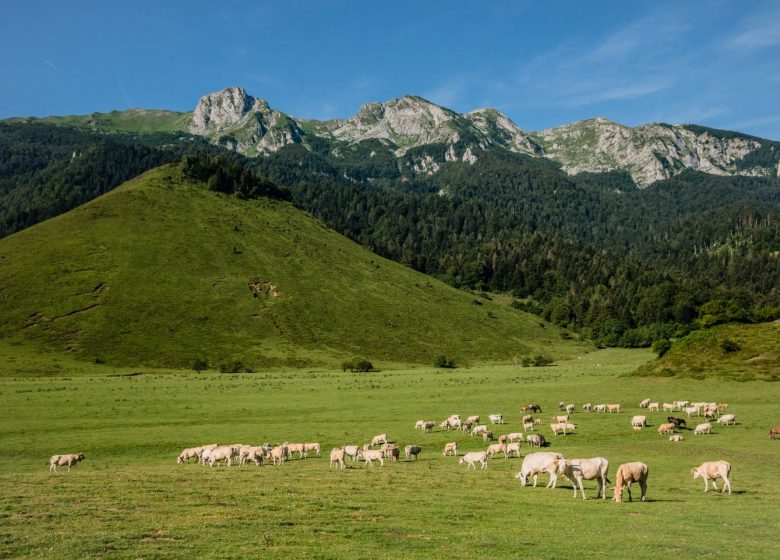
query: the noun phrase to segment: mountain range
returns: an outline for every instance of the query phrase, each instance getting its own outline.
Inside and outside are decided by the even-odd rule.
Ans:
[[[251,157],[275,152],[288,145],[298,144],[310,150],[325,150],[337,158],[351,146],[372,141],[371,158],[383,150],[394,156],[402,173],[435,174],[446,161],[476,162],[483,152],[498,149],[554,161],[568,174],[620,171],[628,173],[640,189],[689,169],[711,174],[774,177],[780,176],[780,143],[739,133],[692,125],[647,124],[633,128],[599,117],[536,132],[525,131],[496,109],[484,108],[462,114],[413,95],[387,101],[367,103],[353,116],[345,120],[317,120],[297,118],[271,107],[267,101],[250,95],[242,87],[230,87],[201,97],[192,113],[139,109],[78,117],[50,118],[52,122],[78,122],[95,128],[132,131],[185,131],[207,138],[213,143]]]

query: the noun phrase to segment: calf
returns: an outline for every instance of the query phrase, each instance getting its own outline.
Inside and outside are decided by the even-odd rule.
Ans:
[[[664,423],[660,425],[658,429],[658,433],[663,434],[673,434],[675,428],[675,424],[671,423]]]
[[[457,456],[458,453],[457,448],[457,443],[455,442],[452,442],[445,444],[443,455],[446,456],[450,455]]]
[[[670,441],[675,442],[683,441],[684,439],[682,435],[678,434],[674,434],[669,437],[669,439]]]
[[[731,466],[727,461],[720,460],[720,461],[705,462],[698,467],[693,468],[691,472],[694,480],[699,477],[703,479],[705,487],[703,491],[708,492],[709,481],[712,481],[713,488],[717,491],[716,479],[719,477],[723,479],[724,484],[721,493],[727,490],[730,495],[732,493],[729,478]]]
[[[639,462],[634,462],[619,465],[616,475],[616,480],[613,497],[614,502],[621,502],[623,490],[627,489],[629,497],[629,501],[632,501],[631,486],[634,482],[639,483],[641,491],[640,501],[645,501],[646,497],[647,481],[649,470],[646,464]]]

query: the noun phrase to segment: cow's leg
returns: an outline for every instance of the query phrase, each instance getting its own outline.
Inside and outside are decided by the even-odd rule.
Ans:
[[[641,490],[641,494],[640,501],[644,502],[646,499],[646,494],[647,484],[645,480],[640,480],[639,483]]]
[[[716,483],[716,479],[712,479],[712,484],[715,491],[717,491],[719,490]]]
[[[577,482],[579,483],[580,492],[582,496],[583,500],[586,500],[586,495],[584,489],[583,483],[583,479],[579,478]],[[576,497],[576,487],[575,489],[575,499]]]
[[[626,489],[628,493],[629,498],[629,502],[632,502],[632,497],[631,488],[632,484],[633,483],[629,482],[626,487]]]

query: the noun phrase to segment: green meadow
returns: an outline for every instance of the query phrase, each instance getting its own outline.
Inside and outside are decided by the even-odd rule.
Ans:
[[[768,441],[767,429],[778,422],[780,386],[772,382],[632,376],[638,367],[653,357],[648,351],[612,349],[583,354],[542,369],[497,365],[443,370],[421,367],[360,374],[328,369],[272,369],[246,374],[126,368],[62,361],[59,375],[49,367],[56,357],[4,348],[0,355],[0,398],[4,408],[0,434],[0,556],[10,558],[175,558],[181,557],[356,558],[779,558],[777,535],[780,494],[775,475],[780,467],[780,441]],[[461,452],[483,449],[486,444],[461,432],[420,433],[413,428],[416,419],[439,420],[457,412],[462,415],[502,413],[507,421],[495,434],[520,431],[520,403],[541,402],[545,424],[540,430],[566,458],[604,456],[610,460],[610,480],[619,463],[638,460],[650,466],[648,502],[619,504],[595,499],[595,482],[585,482],[589,500],[573,499],[571,485],[562,478],[557,489],[545,489],[546,474],[537,488],[522,487],[514,477],[521,460],[494,458],[486,471],[468,470],[440,452],[446,441],[457,441]],[[683,431],[685,442],[672,443],[655,431],[664,414],[648,413],[651,427],[638,433],[629,427],[642,398],[728,401],[738,425],[716,428],[710,437]],[[257,444],[284,441],[320,441],[324,456],[290,460],[285,466],[208,467],[175,464],[181,448],[215,442]],[[415,442],[424,448],[418,461],[386,463],[384,468],[351,465],[343,471],[329,470],[327,455],[333,446],[363,443],[382,431],[401,446]],[[690,468],[714,458],[731,461],[734,495],[704,494],[702,481],[691,479]],[[560,401],[576,403],[577,434],[554,437],[547,426]],[[48,458],[54,453],[85,452],[86,460],[69,472],[48,473]],[[583,403],[621,402],[623,414],[582,413]],[[41,376],[15,375],[22,361],[41,370]]]

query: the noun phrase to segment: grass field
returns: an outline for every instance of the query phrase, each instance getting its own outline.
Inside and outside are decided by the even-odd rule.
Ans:
[[[240,375],[149,372],[90,365],[85,373],[68,377],[0,377],[0,398],[4,405],[0,434],[0,556],[11,558],[160,558],[187,557],[350,558],[771,558],[780,556],[777,534],[780,495],[775,476],[780,466],[780,441],[767,441],[767,427],[780,421],[780,385],[763,382],[624,377],[652,356],[648,351],[602,350],[545,369],[497,366],[450,370],[420,368],[361,374],[337,371],[279,370]],[[641,459],[650,466],[648,503],[619,503],[572,499],[568,481],[555,490],[524,488],[514,478],[520,460],[493,459],[487,471],[466,471],[453,457],[441,457],[442,444],[455,439],[463,451],[483,449],[484,443],[461,433],[422,434],[413,428],[416,419],[440,420],[450,415],[503,413],[508,422],[500,432],[519,431],[520,402],[541,402],[546,424],[560,400],[577,403],[577,435],[553,437],[546,426],[540,431],[567,457],[607,456],[612,480],[619,463]],[[644,396],[662,400],[686,399],[727,401],[738,418],[737,426],[717,428],[712,436],[692,436],[675,445],[655,431],[662,414],[650,413],[652,428],[637,433],[630,430],[630,419]],[[212,442],[255,443],[286,441],[320,441],[324,457],[291,461],[283,467],[206,468],[174,462],[180,448]],[[380,468],[329,471],[326,456],[332,446],[365,442],[382,431],[400,444],[419,443],[425,449],[416,463],[403,461]],[[690,468],[712,458],[731,461],[734,495],[703,494],[701,480],[691,480]],[[47,473],[49,455],[83,451],[88,458],[71,472]],[[585,414],[578,407],[584,402],[623,402],[624,414]],[[595,483],[586,483],[590,499],[595,495]]]

